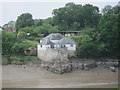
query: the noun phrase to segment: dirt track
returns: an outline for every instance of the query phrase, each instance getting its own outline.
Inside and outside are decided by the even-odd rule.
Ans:
[[[118,72],[111,72],[109,69],[101,67],[98,67],[89,71],[85,71],[81,70],[72,71],[72,73],[66,73],[62,75],[55,74],[45,70],[39,67],[35,66],[27,66],[21,65],[23,66],[11,65],[7,65],[2,67],[2,87],[5,88],[85,88],[83,87],[96,88],[113,87],[118,87]]]

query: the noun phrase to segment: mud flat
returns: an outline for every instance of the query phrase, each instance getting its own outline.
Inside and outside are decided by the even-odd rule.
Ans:
[[[75,70],[70,73],[60,74],[62,75],[56,74],[55,74],[44,69],[36,66],[17,65],[16,65],[6,65],[2,66],[2,88],[87,88],[103,88],[118,87],[118,72],[113,72],[108,69],[101,66],[98,67],[88,71],[80,70]]]

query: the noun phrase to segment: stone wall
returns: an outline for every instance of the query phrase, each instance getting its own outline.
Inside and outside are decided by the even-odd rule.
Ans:
[[[70,50],[68,51],[69,57],[74,56],[75,56],[75,50]]]
[[[61,60],[67,60],[68,58],[68,51],[64,49],[53,49],[49,48],[46,50],[38,50],[38,58],[42,60],[49,61],[56,60],[54,59]]]

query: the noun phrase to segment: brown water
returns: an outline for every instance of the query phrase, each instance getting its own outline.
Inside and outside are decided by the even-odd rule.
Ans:
[[[24,66],[8,65],[2,67],[2,76],[3,74],[2,81],[2,87],[5,88],[82,88],[87,87],[91,88],[108,87],[118,87],[118,74],[116,71],[115,73],[110,71],[111,70],[101,67],[99,67],[95,69],[88,71],[77,70],[72,72],[73,73],[68,73],[61,75],[55,74],[45,70],[39,67],[33,66],[31,66],[24,68]]]

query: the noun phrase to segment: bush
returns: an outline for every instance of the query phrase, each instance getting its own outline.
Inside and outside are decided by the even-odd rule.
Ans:
[[[24,54],[24,52],[27,48],[32,47],[36,47],[37,46],[37,42],[35,41],[25,40],[27,41],[19,42],[21,43],[16,42],[13,46],[12,45],[11,52],[15,54],[16,53],[20,54]]]
[[[104,46],[90,42],[89,43],[83,44],[78,47],[76,53],[77,56],[81,58],[97,58],[101,57],[101,53],[104,48]]]
[[[9,32],[3,31],[2,34],[2,52],[5,54],[10,54],[11,53],[10,50],[12,47],[18,40],[15,33],[11,32]]]

